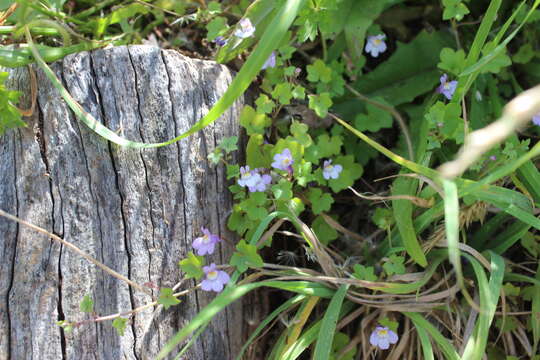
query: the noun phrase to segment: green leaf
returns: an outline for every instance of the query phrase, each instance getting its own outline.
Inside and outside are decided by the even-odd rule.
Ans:
[[[228,27],[227,23],[227,19],[224,17],[217,16],[205,26],[208,32],[207,35],[207,39],[210,41],[214,40],[217,37],[224,34],[227,31]]]
[[[285,179],[281,179],[279,182],[271,187],[273,193],[277,201],[278,200],[288,200],[292,199],[293,194],[292,189],[292,183],[289,181]]]
[[[257,248],[255,245],[247,244],[245,240],[241,240],[236,247],[237,251],[231,256],[230,264],[236,267],[238,271],[243,272],[250,268],[261,268],[264,264],[264,263],[261,257],[257,252]]]
[[[458,21],[461,21],[465,15],[469,13],[468,8],[462,2],[462,0],[443,0],[443,4],[445,8],[443,14],[443,20],[448,20],[454,18]]]
[[[513,62],[521,64],[525,64],[529,62],[533,59],[535,55],[535,51],[534,51],[532,46],[530,43],[526,43],[520,47],[517,53],[512,56],[512,58]]]
[[[361,280],[372,281],[377,281],[378,279],[374,272],[374,268],[370,266],[367,267],[363,265],[359,264],[355,264],[353,267],[354,273],[351,275],[356,278]]]
[[[177,299],[177,298],[173,296],[173,290],[170,288],[161,288],[160,294],[158,300],[157,299],[158,304],[164,305],[162,306],[166,309],[167,309],[172,306],[179,304],[181,301]]]
[[[290,131],[293,136],[298,143],[307,148],[308,147],[312,144],[312,140],[309,134],[307,133],[309,128],[308,125],[307,125],[295,120],[293,120],[290,127]]]
[[[285,213],[291,213],[291,212],[296,216],[298,217],[305,209],[305,207],[301,199],[295,197],[291,199],[286,201],[277,201],[276,207],[277,211],[281,211]]]
[[[223,153],[221,149],[220,148],[216,148],[207,156],[208,160],[214,165],[218,165],[223,157]]]
[[[21,114],[15,106],[18,103],[21,93],[17,91],[12,91],[7,89],[4,84],[10,73],[4,72],[0,72],[0,136],[4,134],[8,129],[14,129],[12,128],[27,126],[23,120],[22,122]]]
[[[257,105],[257,114],[267,114],[272,112],[275,106],[275,104],[267,95],[263,94],[261,94],[254,103]],[[265,127],[269,126],[270,125],[266,125]]]
[[[323,318],[315,347],[313,358],[315,360],[327,360],[330,356],[333,341],[337,323],[343,303],[345,297],[349,286],[344,284],[340,286],[331,300],[326,310]]]
[[[93,312],[93,307],[94,303],[92,299],[89,295],[85,295],[79,306],[81,312],[89,313]]]
[[[330,194],[326,193],[323,194],[323,191],[319,188],[310,188],[307,197],[311,203],[312,211],[316,216],[322,212],[330,210],[332,203],[333,205],[334,199]]]
[[[342,137],[338,135],[330,137],[328,134],[324,134],[317,137],[317,144],[311,146],[306,149],[305,159],[312,163],[317,163],[320,159],[324,158],[328,158],[338,154],[341,152],[341,147],[343,144]]]
[[[251,106],[245,105],[240,115],[240,125],[244,127],[248,135],[259,134],[264,134],[265,129],[271,125],[271,119],[264,114],[260,114],[255,111]]]
[[[379,207],[375,211],[371,218],[374,224],[378,226],[380,229],[387,230],[395,223],[393,215],[391,210],[387,208],[383,208]]]
[[[262,192],[254,192],[250,193],[248,198],[239,204],[240,208],[245,211],[249,219],[254,221],[263,219],[267,216],[268,212],[265,205],[268,199],[266,193]]]
[[[307,65],[307,72],[308,74],[307,79],[311,82],[319,82],[327,83],[331,81],[331,77],[332,69],[325,64],[322,60],[318,59],[311,65]]]
[[[227,225],[230,230],[235,231],[241,236],[249,229],[255,227],[255,221],[250,219],[247,215],[241,208],[238,204],[233,207],[233,211],[228,220]]]
[[[458,76],[465,67],[465,52],[461,49],[456,51],[450,48],[443,48],[440,53],[440,58],[441,62],[437,66],[442,70],[450,73],[456,76]]]
[[[346,156],[340,156],[335,158],[334,164],[340,164],[343,169],[339,175],[338,179],[329,179],[328,184],[332,191],[336,193],[349,187],[353,185],[355,181],[361,177],[363,173],[363,169],[362,165],[354,162],[354,155],[348,155]]]
[[[246,161],[247,165],[249,165],[251,169],[262,168],[268,168],[272,162],[269,149],[271,148],[271,145],[265,145],[263,136],[259,134],[255,134],[249,137],[248,143],[246,147]]]
[[[362,113],[357,115],[354,123],[356,128],[361,131],[366,131],[376,132],[383,128],[388,128],[392,127],[393,119],[392,115],[387,111],[380,108],[369,103],[367,103],[366,106],[367,114]],[[388,105],[382,98],[374,98],[373,100],[383,104]]]
[[[332,352],[329,357],[329,360],[354,360],[355,356],[357,352],[357,347],[355,346],[351,347],[345,354],[341,354],[344,348],[350,344],[351,340],[347,334],[341,332],[337,332],[334,337],[332,347]]]
[[[312,224],[312,228],[321,243],[326,245],[330,242],[338,238],[338,234],[336,230],[332,227],[328,225],[322,216],[317,216]]]
[[[323,93],[319,95],[308,95],[309,101],[309,108],[315,111],[316,115],[322,118],[326,117],[328,110],[332,105],[332,101],[329,93]]]
[[[220,144],[219,147],[224,150],[227,154],[238,149],[237,142],[238,144],[238,136],[232,136],[230,137],[226,137],[222,139]]]
[[[115,328],[119,336],[123,336],[125,332],[126,327],[128,320],[127,318],[117,317],[119,318],[114,319],[112,323],[113,328]]]
[[[193,278],[197,280],[201,279],[204,274],[202,268],[205,264],[205,260],[204,257],[195,255],[192,251],[187,254],[187,258],[180,261],[179,264],[180,269],[184,272],[184,276],[186,279]]]
[[[513,63],[510,58],[506,53],[506,49],[501,50],[497,49],[499,53],[491,59],[488,63],[484,65],[481,72],[484,73],[488,72],[495,73],[500,73],[501,69],[509,66]],[[492,53],[496,52],[497,45],[493,41],[487,43],[482,51],[482,55],[485,57],[489,56]]]
[[[239,165],[233,165],[227,164],[226,168],[227,176],[227,180],[231,179],[232,178],[239,177],[240,175],[240,169]]]
[[[303,86],[299,85],[295,85],[292,91],[292,94],[295,99],[303,100],[305,97],[305,89]]]
[[[390,320],[388,317],[385,317],[380,319],[379,318],[378,323],[382,326],[387,327],[391,330],[397,333],[399,324],[398,322]]]
[[[271,94],[273,98],[277,100],[281,105],[289,105],[290,103],[291,98],[293,97],[292,92],[292,86],[290,83],[286,82],[284,83],[277,84]]]
[[[394,274],[398,274],[398,275],[406,273],[405,272],[405,268],[404,264],[405,258],[394,254],[389,257],[389,258],[383,265],[383,267],[387,275],[390,276]]]

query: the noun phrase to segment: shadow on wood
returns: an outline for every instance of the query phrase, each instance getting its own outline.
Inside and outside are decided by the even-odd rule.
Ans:
[[[226,230],[226,219],[232,206],[223,167],[209,167],[207,156],[222,138],[239,134],[238,118],[242,103],[238,102],[218,120],[203,131],[165,148],[140,150],[120,148],[100,138],[76,119],[43,73],[38,71],[38,108],[32,117],[26,119],[28,127],[9,132],[0,138],[0,208],[62,237],[105,264],[140,284],[152,284],[158,287],[172,287],[182,278],[177,264],[191,249],[191,243],[204,226],[230,240],[235,236]],[[151,297],[104,273],[79,256],[42,235],[0,218],[0,273],[0,358],[23,359],[152,359],[172,335],[214,297],[214,293],[190,292],[179,305],[168,309],[149,309],[137,314],[128,325],[123,337],[118,336],[110,321],[76,327],[67,334],[55,323],[59,320],[80,321],[92,317],[79,311],[79,304],[85,294],[93,298],[95,311],[100,315],[113,314],[142,306],[151,301]],[[174,137],[185,131],[205,114],[227,88],[233,76],[227,68],[211,62],[189,59],[176,52],[143,46],[113,48],[70,56],[51,66],[74,98],[100,122],[132,141],[160,142]],[[232,359],[241,346],[247,326],[240,303],[236,303],[217,316],[185,357],[191,359]],[[29,103],[29,77],[26,69],[11,70],[14,86],[25,92],[25,103]],[[227,263],[233,246],[222,241],[218,249],[206,262]],[[195,285],[191,279],[184,287]],[[153,290],[155,300],[159,291]]]

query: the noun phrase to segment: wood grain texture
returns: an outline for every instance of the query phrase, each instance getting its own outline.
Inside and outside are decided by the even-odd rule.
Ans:
[[[239,134],[238,118],[243,99],[218,120],[203,131],[165,148],[138,150],[121,148],[100,138],[76,119],[42,72],[38,71],[38,109],[32,117],[26,119],[28,126],[0,136],[0,208],[63,237],[103,263],[140,284],[150,283],[160,287],[173,287],[182,277],[177,264],[191,249],[191,243],[204,226],[230,240],[235,236],[226,230],[226,220],[232,205],[223,167],[210,167],[206,159],[221,138]],[[80,326],[66,334],[55,324],[57,320],[82,321],[90,316],[79,311],[79,303],[86,293],[93,298],[95,311],[100,315],[112,314],[141,306],[151,301],[151,297],[102,272],[79,256],[47,238],[0,217],[0,272],[0,359],[152,359],[171,336],[215,296],[204,292],[190,293],[180,305],[167,309],[150,309],[136,314],[121,338],[108,322]],[[146,46],[129,46],[76,54],[52,65],[53,69],[75,99],[98,120],[121,135],[135,141],[158,142],[172,138],[186,130],[205,114],[224,92],[233,76],[226,67],[211,62],[189,59],[177,53]],[[239,302],[218,315],[184,358],[189,359],[232,359],[242,343],[247,325]],[[29,77],[26,69],[11,70],[11,86],[24,91],[22,107],[29,105]],[[229,258],[233,247],[222,242],[216,253],[208,258],[207,262],[225,263]],[[195,285],[191,280],[185,287]]]

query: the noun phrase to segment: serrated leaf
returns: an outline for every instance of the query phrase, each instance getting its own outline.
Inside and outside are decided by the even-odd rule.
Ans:
[[[187,258],[180,261],[179,264],[180,269],[184,272],[184,276],[186,279],[193,278],[197,280],[201,279],[204,274],[202,268],[205,264],[205,260],[204,257],[195,255],[192,251],[187,254]]]
[[[261,268],[264,264],[263,260],[257,252],[257,249],[255,245],[247,244],[245,240],[241,240],[236,247],[237,251],[231,256],[230,264],[236,267],[240,272],[244,272],[249,268]]]
[[[390,276],[394,274],[403,274],[405,273],[405,269],[404,262],[405,258],[394,254],[389,257],[389,258],[383,265],[383,267],[387,275]]]
[[[438,68],[442,70],[457,76],[461,73],[465,66],[465,52],[461,49],[456,51],[450,48],[443,48],[440,53],[440,59],[442,61],[438,63]]]
[[[162,288],[158,299],[157,302],[162,305],[166,309],[167,309],[172,306],[179,304],[181,301],[177,299],[177,298],[173,296],[173,290],[170,288]]]
[[[127,318],[117,317],[119,318],[114,319],[112,323],[113,328],[115,328],[119,336],[123,336],[125,332],[126,327],[128,320]]]
[[[469,14],[469,10],[464,3],[460,0],[443,0],[443,4],[445,8],[443,14],[443,20],[448,20],[454,18],[458,21],[461,21],[465,15]]]

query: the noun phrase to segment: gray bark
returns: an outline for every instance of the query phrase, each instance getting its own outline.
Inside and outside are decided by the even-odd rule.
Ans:
[[[206,159],[221,138],[239,134],[237,120],[241,106],[240,101],[208,128],[173,145],[157,149],[137,150],[121,148],[102,139],[77,120],[42,71],[38,71],[38,107],[31,118],[26,118],[27,127],[8,132],[0,138],[0,208],[62,237],[105,264],[140,284],[150,283],[162,287],[172,287],[183,277],[177,264],[191,249],[191,243],[204,226],[230,240],[235,238],[225,227],[231,203],[223,167],[210,167]],[[94,299],[94,309],[101,316],[137,308],[151,301],[151,297],[106,274],[76,254],[44,236],[0,217],[0,359],[152,359],[172,335],[185,324],[216,295],[202,292],[190,293],[180,305],[168,309],[152,308],[137,314],[128,325],[124,336],[119,337],[109,321],[76,327],[67,334],[55,323],[59,320],[81,321],[92,317],[79,311],[79,304],[85,294]],[[189,59],[176,52],[143,46],[113,48],[70,56],[51,66],[74,98],[99,121],[126,138],[136,141],[159,142],[172,138],[186,130],[205,114],[227,87],[233,77],[227,68],[211,62]],[[217,316],[184,358],[188,359],[231,359],[236,355],[244,337],[246,319],[238,302]],[[29,106],[29,77],[26,69],[11,70],[16,87],[25,93],[21,107]],[[229,259],[233,247],[222,242],[207,262],[224,263]],[[191,279],[184,287],[195,285]],[[153,290],[155,300],[159,291]]]

